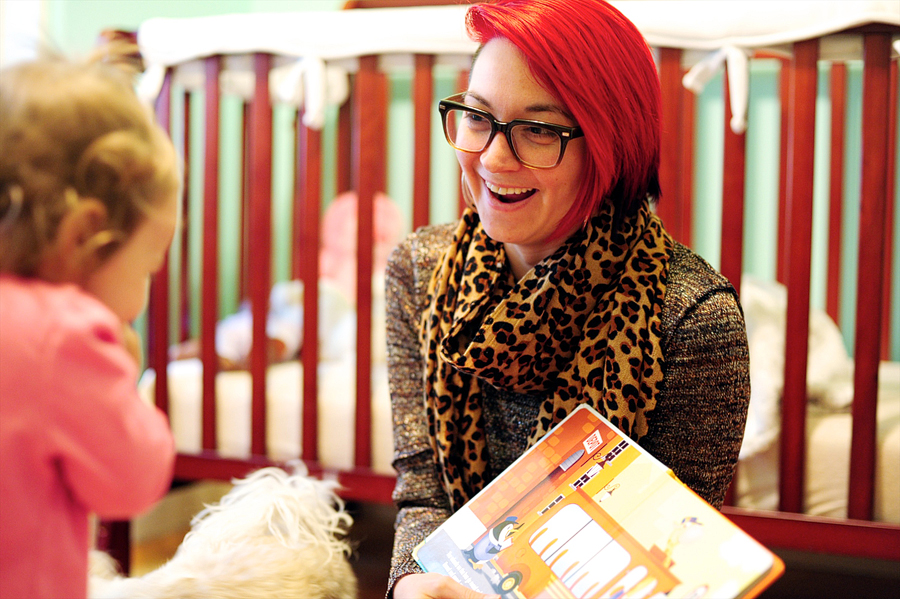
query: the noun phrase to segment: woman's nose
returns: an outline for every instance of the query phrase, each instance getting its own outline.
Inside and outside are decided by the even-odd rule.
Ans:
[[[516,170],[520,167],[520,163],[513,152],[508,139],[504,133],[498,132],[480,155],[480,159],[484,167],[490,171],[495,172]]]

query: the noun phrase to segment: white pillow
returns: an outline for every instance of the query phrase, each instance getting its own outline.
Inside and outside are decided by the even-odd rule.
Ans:
[[[745,458],[767,449],[780,433],[780,404],[783,388],[787,291],[783,284],[772,281],[763,281],[745,273],[741,285],[741,302],[745,317],[750,357],[751,396],[745,433],[740,458]],[[845,409],[852,403],[852,377],[853,363],[846,350],[840,331],[831,318],[821,309],[812,309],[810,313],[810,333],[807,375],[807,394],[810,402],[830,409]]]

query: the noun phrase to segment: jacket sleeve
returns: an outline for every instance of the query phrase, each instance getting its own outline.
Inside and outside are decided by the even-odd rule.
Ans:
[[[671,468],[680,480],[717,508],[721,507],[733,474],[743,437],[750,394],[749,369],[749,356],[744,319],[734,290],[727,284],[709,290],[679,311],[664,340],[665,368],[664,389],[651,416],[650,433],[639,443],[658,459]]]
[[[415,234],[394,251],[387,267],[386,282],[388,363],[394,434],[394,454],[393,465],[397,473],[397,482],[393,497],[398,509],[389,584],[389,594],[398,578],[404,575],[421,571],[412,556],[412,549],[449,516],[449,501],[436,473],[431,446],[427,434],[422,375],[422,359],[419,341],[419,325],[430,269],[419,270],[415,263],[417,238]]]
[[[82,315],[78,323],[60,329],[56,340],[51,345],[55,356],[45,364],[53,370],[47,374],[59,389],[50,432],[53,436],[60,473],[76,499],[89,510],[104,518],[129,518],[147,509],[167,491],[171,482],[175,454],[173,438],[165,415],[140,399],[136,389],[137,366],[121,344],[119,323],[112,317],[94,318]]]

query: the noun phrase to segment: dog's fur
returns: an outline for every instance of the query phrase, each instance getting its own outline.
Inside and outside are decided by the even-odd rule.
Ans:
[[[279,468],[264,468],[234,483],[234,487],[216,504],[208,506],[192,519],[191,529],[171,560],[158,569],[140,577],[126,578],[116,573],[115,564],[107,554],[95,551],[91,555],[89,595],[92,599],[164,599],[187,598],[232,599],[286,597],[309,599],[353,599],[357,593],[357,580],[347,560],[351,549],[345,537],[353,521],[335,492],[337,483],[320,481],[309,476],[300,464],[291,475]]]

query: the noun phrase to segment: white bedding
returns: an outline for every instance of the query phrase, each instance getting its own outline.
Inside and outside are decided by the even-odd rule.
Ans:
[[[741,507],[774,510],[778,508],[779,449],[784,366],[786,288],[781,284],[744,275],[741,282],[741,301],[745,316],[750,354],[751,397],[744,439],[740,454],[735,502]],[[811,515],[845,518],[847,511],[851,422],[851,406],[853,398],[853,361],[847,351],[840,331],[832,319],[821,309],[810,309],[807,384],[808,399],[805,498],[804,512]],[[874,516],[876,520],[900,523],[900,362],[882,362],[879,371],[878,421],[875,508]]]
[[[839,410],[810,406],[807,416],[807,441],[805,467],[805,493],[804,514],[841,518],[847,517],[851,420],[849,408]],[[900,524],[900,362],[882,362],[879,371],[879,397],[877,415],[877,437],[874,512],[874,520]],[[738,506],[766,510],[777,510],[778,504],[779,444],[777,442],[739,462],[736,492]]]
[[[319,363],[318,435],[319,460],[323,466],[344,469],[353,468],[356,379],[355,359],[348,358]],[[268,457],[278,460],[286,460],[302,456],[301,416],[303,367],[297,360],[271,366],[267,373],[266,439]],[[216,437],[218,453],[224,457],[241,458],[250,455],[251,377],[247,371],[230,371],[217,373]],[[168,368],[170,398],[170,422],[178,451],[182,453],[199,453],[202,446],[202,392],[201,387],[202,365],[198,359],[173,361]],[[372,466],[375,471],[392,475],[392,429],[386,364],[382,362],[372,367]],[[140,382],[140,390],[147,402],[152,398],[155,384],[155,372],[148,370]]]
[[[763,281],[745,274],[741,282],[741,302],[745,317],[750,357],[751,399],[740,458],[745,459],[768,449],[777,439],[780,433],[780,405],[783,388],[787,294],[785,286],[773,281]],[[853,361],[847,352],[841,332],[835,323],[823,310],[814,308],[810,311],[807,378],[808,403],[826,411],[839,411],[849,408],[853,397]]]

